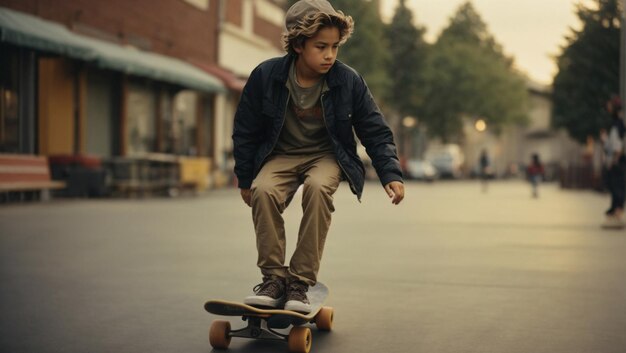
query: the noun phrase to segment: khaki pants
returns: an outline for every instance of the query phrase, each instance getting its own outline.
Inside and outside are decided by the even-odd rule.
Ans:
[[[264,275],[276,275],[281,277],[298,279],[310,285],[315,285],[326,237],[331,221],[331,214],[334,210],[332,195],[335,193],[341,180],[341,170],[333,154],[306,156],[274,156],[264,165],[252,185],[252,211],[257,241],[258,257],[258,265]],[[303,185],[303,197],[302,201],[303,215],[301,222],[295,251],[291,258],[289,266],[285,266],[286,241],[284,223],[282,215],[300,185]]]

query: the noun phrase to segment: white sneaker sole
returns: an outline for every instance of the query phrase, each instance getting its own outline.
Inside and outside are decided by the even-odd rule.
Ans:
[[[311,312],[311,305],[299,301],[293,300],[291,301],[286,302],[284,308],[285,310],[294,311],[307,314]]]
[[[266,296],[249,296],[244,299],[244,304],[254,306],[258,306],[274,308],[278,308],[282,306],[283,299],[274,299],[270,297]]]

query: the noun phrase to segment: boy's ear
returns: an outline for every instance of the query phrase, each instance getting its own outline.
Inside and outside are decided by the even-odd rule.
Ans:
[[[294,44],[293,47],[294,51],[298,54],[301,54],[303,49],[301,45],[297,44]]]

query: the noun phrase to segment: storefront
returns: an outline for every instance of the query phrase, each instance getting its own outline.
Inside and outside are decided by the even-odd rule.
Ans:
[[[141,159],[157,154],[162,159],[164,154],[173,161],[180,157],[201,159],[208,175],[214,148],[214,103],[217,96],[226,92],[226,88],[218,78],[182,60],[115,44],[75,33],[59,24],[30,15],[0,7],[0,146],[0,153],[36,154],[49,156],[68,155],[87,155],[109,160],[124,158]]]

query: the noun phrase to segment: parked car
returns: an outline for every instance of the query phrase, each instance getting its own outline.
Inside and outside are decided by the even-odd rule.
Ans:
[[[407,176],[409,179],[429,181],[433,181],[438,178],[438,174],[434,166],[429,161],[423,160],[415,160],[408,160],[406,167]]]
[[[426,158],[436,169],[440,177],[445,178],[460,178],[462,175],[462,168],[464,160],[464,156],[458,144],[447,144],[437,148],[429,149],[426,153]]]

